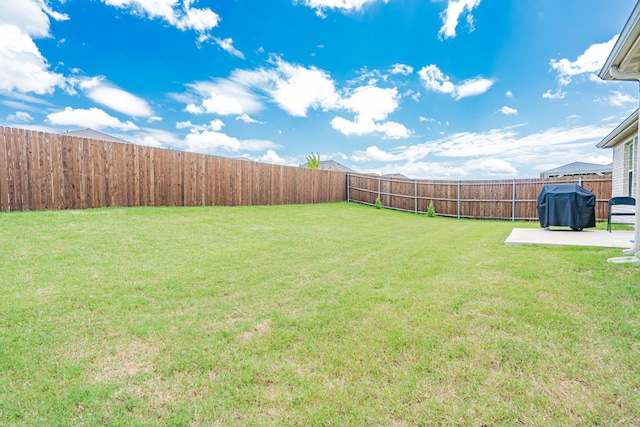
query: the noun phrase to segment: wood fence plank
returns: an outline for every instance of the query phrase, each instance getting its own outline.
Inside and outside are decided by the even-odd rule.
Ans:
[[[30,210],[43,210],[42,195],[42,164],[40,148],[40,144],[38,132],[32,130],[31,135],[31,140],[29,156],[29,164],[30,200]]]
[[[36,132],[29,130],[25,132],[25,150],[24,165],[25,165],[23,185],[24,198],[26,205],[25,210],[36,210],[36,206],[37,178],[33,170],[37,167],[37,161],[34,157],[34,144],[33,137]]]
[[[149,206],[150,199],[149,194],[149,182],[150,178],[149,169],[149,161],[148,152],[149,148],[145,146],[139,147],[140,151],[140,193],[141,197],[140,202],[140,206]]]
[[[64,205],[64,185],[62,169],[62,143],[61,138],[52,138],[50,140],[52,144],[51,156],[52,168],[52,181],[53,203],[52,209],[63,209]]]
[[[60,203],[61,209],[69,209],[71,205],[70,200],[72,196],[72,192],[70,179],[71,167],[71,145],[69,136],[62,136],[60,145],[61,162],[62,166],[61,170],[62,176],[61,174],[62,197]]]
[[[109,197],[108,202],[108,206],[118,206],[119,202],[118,187],[118,157],[116,144],[107,144],[106,159],[107,174],[104,175],[108,177],[108,186],[109,188],[108,193]]]
[[[133,174],[132,179],[132,191],[133,201],[132,206],[136,207],[140,206],[141,195],[140,194],[140,146],[136,145],[132,147],[133,154],[132,171]]]
[[[176,196],[176,206],[184,206],[184,161],[184,153],[180,152],[177,155],[176,178],[177,191]]]
[[[52,164],[51,151],[53,147],[49,138],[49,134],[40,132],[38,136],[40,140],[40,153],[42,176],[42,209],[53,209],[52,171]]]
[[[17,129],[10,129],[10,131],[7,135],[7,156],[8,188],[10,209],[14,211],[19,210],[18,203],[18,196],[19,192],[17,187],[18,173],[18,169],[17,164],[19,157],[16,140],[17,136]]]
[[[116,149],[116,172],[118,192],[117,193],[117,202],[119,207],[127,206],[127,182],[126,155],[125,144],[119,143],[115,143],[114,146]]]
[[[11,211],[11,206],[9,198],[9,179],[8,175],[7,152],[7,134],[8,128],[0,127],[0,211]]]
[[[28,164],[27,166],[28,158],[28,133],[24,130],[20,130],[15,141],[19,144],[16,151],[18,156],[16,167],[17,174],[16,175],[16,186],[18,198],[18,206],[20,211],[29,210],[28,176]]]
[[[123,144],[124,154],[126,160],[125,165],[125,173],[126,175],[124,183],[126,187],[126,206],[130,207],[135,206],[135,193],[134,189],[135,165],[135,144]]]

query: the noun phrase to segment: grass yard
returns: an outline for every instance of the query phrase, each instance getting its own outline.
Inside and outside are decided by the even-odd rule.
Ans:
[[[640,425],[640,268],[629,264],[607,264],[607,258],[622,255],[619,249],[503,246],[514,223],[433,218],[345,203],[332,204],[255,207],[151,208],[0,213],[0,425],[56,426],[215,425],[365,425],[369,426],[482,425]]]

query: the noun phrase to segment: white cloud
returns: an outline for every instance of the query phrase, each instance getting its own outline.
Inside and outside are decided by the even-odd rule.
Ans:
[[[163,118],[158,116],[152,116],[148,118],[147,121],[149,123],[159,122],[163,120]]]
[[[612,158],[610,154],[610,156],[600,155],[595,155],[593,156],[588,156],[585,161],[585,162],[590,163],[606,165],[612,163]]]
[[[477,77],[465,80],[458,85],[456,85],[454,98],[457,100],[468,97],[480,95],[486,93],[493,85],[495,81],[492,79],[488,79],[481,77]]]
[[[184,142],[181,135],[179,138],[175,133],[155,128],[143,128],[131,135],[129,134],[121,138],[136,144],[158,147],[169,146],[177,148],[183,148]]]
[[[49,71],[49,65],[32,39],[49,37],[50,23],[50,18],[61,21],[69,19],[67,15],[53,11],[44,0],[22,0],[18,1],[4,0],[0,3],[0,92],[8,92],[15,91],[24,93],[31,92],[39,94],[50,94],[58,87],[62,87],[66,84],[62,75]]]
[[[163,144],[155,137],[152,135],[139,134],[132,137],[128,136],[127,135],[126,140],[134,144],[152,147],[158,148],[162,148]]]
[[[609,96],[605,98],[600,100],[602,102],[612,106],[621,107],[630,104],[637,104],[638,101],[636,97],[617,91],[612,91]]]
[[[48,94],[53,92],[56,87],[62,87],[65,83],[63,75],[48,71],[49,65],[42,55],[31,37],[24,31],[14,25],[0,24],[0,92],[7,92],[16,91],[25,93],[30,92],[38,94]]]
[[[14,92],[6,95],[11,98],[20,102],[23,102],[27,104],[33,104],[42,105],[48,107],[53,107],[54,105],[50,102],[41,98],[23,93]]]
[[[374,145],[367,148],[363,151],[361,150],[357,150],[353,152],[352,159],[357,162],[374,161],[388,162],[406,159],[400,154],[395,154],[383,151]]]
[[[619,36],[617,34],[607,42],[594,44],[589,47],[573,61],[566,58],[558,59],[550,59],[550,67],[557,72],[558,90],[553,94],[549,89],[543,96],[544,98],[553,99],[560,99],[564,97],[564,93],[561,88],[570,84],[574,76],[586,74],[591,74],[600,70],[616,42]]]
[[[182,121],[176,123],[176,127],[177,129],[181,129],[190,128],[194,126],[192,122],[190,121]]]
[[[566,158],[579,159],[589,150],[594,148],[598,141],[611,131],[613,125],[595,125],[559,128],[553,128],[540,132],[522,136],[517,131],[515,126],[502,129],[496,129],[481,133],[458,133],[428,144],[433,153],[439,156],[464,158],[465,157],[498,157],[512,164],[519,164],[528,167],[533,164],[546,162],[550,158]],[[415,150],[421,147],[411,147]]]
[[[94,101],[115,111],[135,117],[149,117],[153,116],[153,111],[146,101],[126,91],[116,87],[105,81],[103,77],[94,77],[80,80],[77,82],[79,87],[83,90],[87,97]]]
[[[609,133],[615,124],[581,126],[577,127],[552,128],[541,132],[521,135],[518,129],[524,126],[509,127],[474,133],[470,132],[457,133],[439,139],[417,144],[383,150],[373,145],[364,150],[353,151],[352,160],[359,162],[377,161],[382,162],[396,162],[388,167],[397,170],[411,171],[406,176],[434,177],[441,176],[513,176],[517,174],[517,165],[527,168],[532,165],[549,163],[549,159],[560,158],[571,158],[577,161],[589,161],[586,153],[594,149],[598,141]],[[439,164],[438,174],[428,169]],[[446,158],[467,159],[463,163],[459,160],[452,162]],[[427,159],[442,159],[445,161],[433,162]]]
[[[263,124],[265,123],[254,119],[247,114],[245,113],[242,114],[236,117],[236,120],[243,121],[241,122],[250,123]]]
[[[278,147],[274,142],[263,140],[240,140],[223,133],[214,131],[204,131],[187,134],[184,140],[187,146],[188,151],[207,154],[236,153],[244,151],[261,151]]]
[[[257,159],[259,161],[267,163],[274,164],[285,165],[290,163],[290,162],[281,157],[277,154],[275,150],[269,149],[264,155]]]
[[[134,14],[154,19],[161,19],[178,29],[182,31],[189,30],[193,30],[199,34],[199,41],[203,41],[209,38],[208,32],[213,28],[217,26],[220,20],[220,16],[208,8],[196,8],[192,7],[193,0],[101,0],[105,4],[127,10]]]
[[[357,116],[373,120],[383,120],[387,118],[389,114],[395,111],[398,107],[398,92],[396,88],[381,88],[374,86],[362,86],[355,89],[350,96],[341,100],[340,105],[344,108],[355,113]]]
[[[27,123],[33,121],[34,119],[29,113],[22,111],[17,111],[16,113],[8,115],[6,120],[10,123]]]
[[[502,177],[507,176],[515,176],[519,172],[510,163],[501,159],[490,158],[486,159],[471,160],[465,164],[465,170],[472,171],[478,171],[490,176],[498,176]]]
[[[245,59],[244,54],[233,46],[233,39],[231,38],[219,39],[221,38],[214,38],[215,43],[217,44],[224,50],[233,56],[237,57],[241,59]]]
[[[353,135],[357,135],[359,136],[377,133],[382,134],[382,137],[386,139],[399,139],[408,137],[412,134],[405,126],[399,123],[390,121],[379,123],[375,123],[373,120],[356,117],[356,120],[350,121],[339,116],[332,119],[331,124],[334,129],[348,136]]]
[[[443,74],[439,68],[436,65],[432,64],[422,68],[418,73],[426,89],[440,93],[451,94],[455,91],[455,85],[449,81],[449,77]]]
[[[518,113],[517,109],[512,108],[507,106],[503,106],[500,110],[503,114],[508,115],[517,115]]]
[[[58,13],[49,8],[45,2],[37,0],[24,0],[16,1],[6,0],[0,2],[0,24],[9,24],[20,29],[25,33],[33,37],[40,38],[49,36],[50,22],[49,17],[58,21],[69,20],[68,16],[64,14]]]
[[[398,74],[406,76],[412,74],[414,70],[411,66],[404,64],[403,64],[398,63],[393,65],[392,69],[390,70],[391,74]]]
[[[271,66],[252,70],[234,70],[227,79],[218,79],[212,82],[198,82],[188,85],[192,94],[174,95],[174,99],[187,103],[186,111],[195,114],[237,115],[237,119],[249,123],[261,123],[248,116],[264,108],[260,99],[270,99],[291,116],[305,117],[310,109],[326,111],[340,109],[344,109],[356,115],[353,121],[340,117],[334,118],[331,123],[335,129],[347,135],[363,135],[377,133],[386,138],[395,139],[408,137],[411,133],[405,126],[397,122],[383,121],[398,108],[398,101],[400,97],[396,88],[384,89],[370,85],[358,87],[342,96],[336,89],[334,81],[325,71],[312,67],[307,68],[299,65],[289,63],[277,57],[273,57],[269,62]]]
[[[2,100],[0,103],[1,104],[15,110],[24,110],[34,112],[40,112],[39,108],[22,102],[10,100]],[[15,91],[14,93],[11,94],[15,94]]]
[[[263,108],[260,93],[267,96],[284,110],[291,115],[305,117],[309,109],[318,109],[327,110],[335,108],[340,98],[335,88],[335,84],[327,73],[314,67],[307,68],[297,65],[288,63],[279,58],[275,58],[270,63],[272,67],[253,70],[234,70],[228,79],[218,79],[212,82],[198,82],[187,86],[202,100],[192,99],[185,110],[194,114],[212,113],[222,115],[236,115],[240,116],[257,112]],[[175,98],[187,99],[188,97],[179,96]]]
[[[47,116],[47,121],[53,125],[58,126],[74,126],[90,128],[97,130],[107,128],[118,129],[124,131],[136,130],[140,128],[130,121],[123,122],[100,109],[95,107],[87,109],[74,109],[71,107],[67,107],[62,111],[52,113]]]
[[[469,79],[463,81],[457,85],[451,82],[449,77],[444,74],[436,65],[432,64],[422,68],[418,73],[423,84],[427,90],[451,95],[454,99],[459,100],[466,97],[481,95],[488,91],[493,85],[495,80],[491,79],[487,79],[479,76]]]
[[[513,93],[511,91],[507,91],[505,94],[505,96],[509,98],[513,98]]]
[[[217,119],[213,119],[208,124],[198,125],[193,124],[191,121],[184,121],[176,123],[176,128],[181,129],[186,129],[184,128],[190,129],[191,132],[194,133],[206,131],[219,131],[223,128],[224,124],[223,120]]]
[[[305,117],[309,108],[326,110],[334,108],[339,99],[334,82],[325,71],[313,67],[307,68],[284,61],[277,57],[275,63],[276,69],[269,73],[271,85],[262,88],[268,92],[277,104],[291,115]]]
[[[353,122],[338,116],[331,120],[331,124],[333,128],[346,135],[365,135],[379,132],[385,138],[392,139],[407,138],[411,133],[403,124],[390,121],[376,123],[384,120],[398,108],[398,93],[396,88],[381,88],[374,86],[362,86],[355,89],[350,95],[340,101],[340,106],[356,115]]]
[[[345,12],[360,11],[364,5],[378,1],[376,0],[303,0],[305,6],[307,6],[316,9],[316,14],[322,18],[326,17],[324,10],[329,9],[336,9]],[[388,0],[383,0],[386,4]]]
[[[401,96],[405,97],[409,97],[417,103],[420,101],[421,93],[418,91],[414,91],[410,89],[409,89]]]
[[[456,36],[456,28],[458,24],[460,16],[467,11],[466,20],[470,28],[470,32],[474,30],[473,15],[471,14],[472,10],[480,5],[480,0],[449,0],[446,10],[441,15],[443,24],[438,34],[440,39],[444,39],[451,38]]]
[[[542,97],[546,99],[563,99],[565,96],[567,94],[559,89],[557,91],[552,93],[551,90],[547,90],[546,92],[542,94]]]
[[[260,111],[263,107],[259,101],[257,96],[251,92],[251,88],[243,84],[232,79],[217,79],[212,82],[198,82],[187,85],[200,99],[187,105],[186,110],[193,114],[203,114],[205,113],[223,115],[241,115],[247,113],[254,113]]]
[[[462,163],[453,163],[446,161],[434,161],[408,162],[404,164],[394,163],[389,163],[377,169],[374,173],[381,173],[385,174],[400,173],[406,176],[425,179],[469,179],[470,176],[477,178],[482,177],[488,179],[502,179],[517,176],[517,169],[513,167],[510,163],[500,159],[490,158],[486,159],[475,159]]]

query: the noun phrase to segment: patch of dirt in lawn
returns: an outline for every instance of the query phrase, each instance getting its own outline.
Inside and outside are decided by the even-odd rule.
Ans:
[[[122,344],[116,348],[109,354],[95,359],[92,364],[95,371],[94,380],[97,382],[103,382],[107,383],[120,382],[129,377],[134,376],[142,372],[150,372],[155,368],[154,361],[158,353],[156,346],[144,341],[137,340]]]
[[[270,319],[268,319],[256,325],[252,330],[239,334],[238,339],[242,341],[247,340],[253,337],[254,335],[264,333],[272,328],[272,323]]]

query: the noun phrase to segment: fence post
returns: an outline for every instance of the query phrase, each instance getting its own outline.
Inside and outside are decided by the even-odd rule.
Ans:
[[[380,198],[381,194],[380,195],[381,191],[381,178],[379,175],[378,180],[378,196],[376,197]]]
[[[461,192],[460,188],[461,184],[459,180],[457,183],[457,216],[459,220],[461,216],[461,199],[460,201],[461,196]]]
[[[418,212],[418,195],[417,188],[418,188],[417,184],[417,180],[414,180],[414,186],[415,204],[415,214],[419,213]]]
[[[347,172],[346,174],[347,184],[347,202],[350,202],[350,173]]]
[[[516,183],[515,178],[512,183],[513,186],[512,191],[512,222],[515,222],[515,215],[516,195]]]

